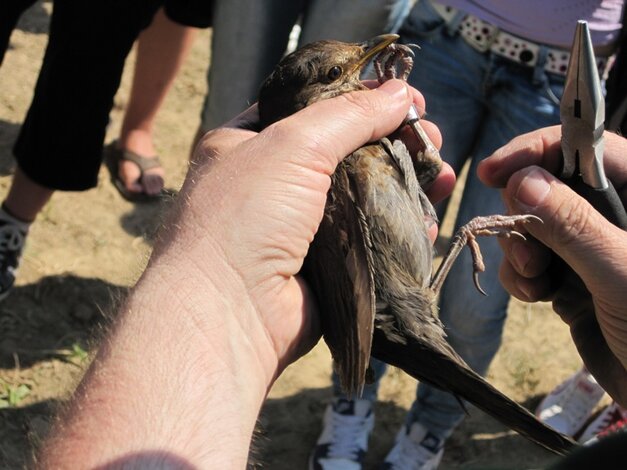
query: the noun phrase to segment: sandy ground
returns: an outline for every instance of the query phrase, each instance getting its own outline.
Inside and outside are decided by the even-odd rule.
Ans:
[[[68,398],[88,364],[90,349],[115,301],[136,281],[150,253],[153,236],[163,217],[165,205],[135,206],[123,200],[108,181],[108,174],[103,167],[98,187],[84,193],[56,193],[31,229],[16,289],[0,306],[0,407],[0,468],[21,468],[48,429],[52,413]],[[546,305],[526,305],[512,302],[501,349],[489,372],[488,381],[532,410],[543,395],[580,365],[565,328]],[[261,415],[262,431],[257,443],[258,455],[268,469],[306,468],[307,456],[318,435],[322,413],[330,398],[330,359],[327,347],[321,342],[310,354],[289,368],[277,382]],[[8,191],[14,166],[11,149],[29,104],[47,39],[50,3],[38,3],[25,14],[14,35],[0,74],[0,198]],[[157,120],[156,144],[167,172],[167,186],[179,188],[186,172],[189,145],[199,122],[198,116],[206,88],[204,77],[208,63],[209,31],[202,31]],[[441,468],[534,468],[550,462],[554,456],[521,438],[472,407],[469,415],[447,444]],[[383,459],[414,396],[416,382],[397,370],[391,370],[384,378],[376,411],[377,418],[366,466],[372,469]],[[129,57],[123,83],[116,99],[107,141],[116,137],[127,100],[134,55]]]

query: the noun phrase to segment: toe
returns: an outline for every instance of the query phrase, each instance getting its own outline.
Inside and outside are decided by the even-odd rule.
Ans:
[[[143,188],[139,181],[140,175],[140,171],[137,165],[129,161],[123,160],[119,162],[119,177],[128,191],[135,192],[141,192]]]
[[[158,195],[162,190],[164,186],[164,180],[162,175],[154,173],[145,173],[142,179],[143,190],[146,194],[151,195]]]

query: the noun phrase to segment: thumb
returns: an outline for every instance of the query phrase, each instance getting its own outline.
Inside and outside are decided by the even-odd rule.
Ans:
[[[613,263],[617,263],[624,237],[624,232],[609,222],[584,199],[574,192],[568,186],[540,167],[530,166],[514,173],[508,181],[505,191],[506,202],[514,212],[534,214],[543,220],[543,224],[530,224],[527,228],[532,235],[555,252],[581,276],[589,289],[601,281],[604,276],[613,274]]]
[[[272,159],[266,159],[265,164],[269,167],[275,163],[282,165],[286,160],[320,172],[331,174],[342,159],[366,143],[374,141],[390,134],[399,127],[407,113],[415,95],[407,84],[399,80],[390,80],[374,90],[355,91],[317,102],[284,119],[273,124],[259,134],[259,140],[263,141]]]

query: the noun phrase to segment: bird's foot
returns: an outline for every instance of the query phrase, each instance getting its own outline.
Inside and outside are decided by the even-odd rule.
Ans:
[[[525,239],[524,235],[516,229],[521,225],[534,221],[543,221],[534,215],[493,215],[476,217],[458,230],[438,270],[433,278],[431,285],[432,290],[437,294],[441,287],[446,276],[451,269],[452,265],[464,246],[469,246],[473,262],[473,280],[476,287],[482,294],[487,295],[479,283],[479,273],[486,271],[479,245],[476,240],[476,236],[496,236],[509,238],[513,236]]]
[[[414,53],[411,47],[419,47],[413,44],[407,45],[392,43],[380,52],[378,56],[374,59],[373,64],[379,82],[383,83],[388,80],[398,78],[406,82],[413,67],[413,61]]]

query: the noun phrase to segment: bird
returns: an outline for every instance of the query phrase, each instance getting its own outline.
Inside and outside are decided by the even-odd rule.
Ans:
[[[475,241],[477,235],[522,236],[514,227],[534,220],[533,216],[488,216],[474,219],[460,229],[437,272],[433,273],[433,250],[427,228],[437,220],[434,208],[425,193],[425,188],[434,180],[442,165],[439,155],[420,127],[415,116],[407,119],[420,142],[420,151],[412,157],[402,141],[386,138],[364,145],[343,160],[332,175],[323,218],[305,259],[301,273],[315,293],[320,312],[323,337],[329,347],[344,390],[351,396],[359,396],[367,379],[370,357],[375,357],[402,369],[418,380],[431,384],[468,401],[529,439],[558,454],[569,452],[577,443],[546,426],[524,408],[497,390],[471,369],[446,341],[445,330],[437,315],[437,295],[454,259],[465,245],[470,246],[477,275],[483,268],[479,248]],[[324,40],[308,44],[284,57],[260,87],[258,99],[260,127],[264,128],[316,102],[367,87],[360,80],[361,71],[373,60],[380,81],[396,77],[397,66],[403,79],[407,76],[412,54],[409,47],[397,44],[398,35],[387,34],[359,43]]]

